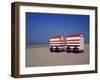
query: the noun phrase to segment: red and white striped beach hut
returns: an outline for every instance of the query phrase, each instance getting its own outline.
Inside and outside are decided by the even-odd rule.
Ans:
[[[72,34],[70,35],[69,35],[65,37],[66,39],[66,46],[72,50],[76,49],[80,52],[84,52],[84,38],[83,34]]]
[[[51,45],[50,50],[52,52],[54,52],[57,51],[55,52],[60,51],[64,51],[65,49],[65,44],[64,37],[62,36],[53,36],[51,37],[49,43],[50,41],[50,47]]]

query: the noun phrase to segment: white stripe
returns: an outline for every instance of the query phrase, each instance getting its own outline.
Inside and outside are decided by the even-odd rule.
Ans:
[[[51,48],[55,48],[57,47],[53,47]]]
[[[49,42],[52,43],[66,43],[64,42]]]
[[[76,46],[70,46],[70,48],[74,48]],[[78,46],[77,48],[79,48]]]
[[[67,37],[66,40],[69,40],[80,39],[80,37]]]
[[[81,45],[79,44],[66,44],[69,45]]]
[[[79,41],[65,41],[68,42],[81,42]]]
[[[64,47],[60,47],[60,46],[57,48],[66,48]]]
[[[64,47],[58,46],[58,48],[66,48]],[[56,48],[54,45],[52,48]]]
[[[58,38],[54,38],[56,39],[50,39],[50,41],[59,41],[61,39]]]

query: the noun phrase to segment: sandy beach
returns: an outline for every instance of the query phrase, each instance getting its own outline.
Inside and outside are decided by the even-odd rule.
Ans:
[[[37,67],[42,66],[54,66],[69,65],[76,65],[85,64],[89,64],[89,44],[85,44],[85,52],[83,53],[72,53],[60,52],[58,53],[54,52],[50,52],[49,49],[49,45],[35,45],[27,46],[26,49],[26,67],[35,67],[39,66]]]

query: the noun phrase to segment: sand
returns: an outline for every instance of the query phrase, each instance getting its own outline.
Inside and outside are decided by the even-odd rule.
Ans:
[[[89,64],[89,45],[87,44],[85,44],[85,52],[83,53],[73,53],[59,52],[60,53],[54,52],[50,52],[49,47],[49,45],[32,45],[27,47],[26,50],[26,67],[32,67],[47,66],[54,66],[69,65],[76,65],[85,64]]]

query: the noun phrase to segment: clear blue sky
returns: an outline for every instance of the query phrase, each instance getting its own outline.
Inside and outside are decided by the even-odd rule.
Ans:
[[[85,37],[85,42],[89,42],[89,15],[80,15],[64,14],[59,14],[43,13],[36,13],[26,12],[26,43],[27,45],[36,44],[40,44],[45,43],[46,45],[49,41],[50,36],[59,35],[65,35],[65,36],[70,34],[77,33],[83,33],[83,34]]]

